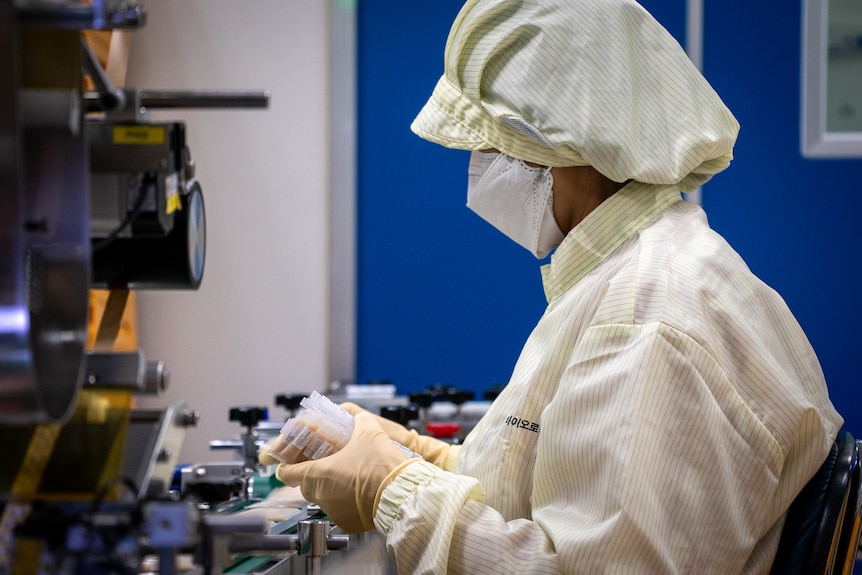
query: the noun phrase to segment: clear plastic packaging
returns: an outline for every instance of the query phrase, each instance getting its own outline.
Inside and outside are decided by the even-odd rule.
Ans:
[[[269,454],[280,462],[290,464],[312,459],[319,459],[339,450],[349,441],[353,430],[353,416],[340,408],[325,396],[315,391],[310,396],[303,399],[300,404],[300,409],[296,416],[287,420],[281,430],[282,440],[271,447]]]

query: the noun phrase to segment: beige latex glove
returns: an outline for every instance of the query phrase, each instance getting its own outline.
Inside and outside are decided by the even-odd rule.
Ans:
[[[337,452],[320,459],[294,464],[279,464],[275,475],[288,486],[300,486],[302,495],[309,501],[318,504],[334,523],[350,534],[374,530],[373,520],[379,493],[389,484],[406,465],[416,462],[420,458],[411,458],[395,444],[370,413],[362,412],[354,416],[354,431],[347,445]]]
[[[284,435],[280,433],[277,437],[262,447],[258,454],[258,460],[260,464],[266,466],[278,463],[280,462],[269,454],[270,451],[274,445],[280,446]]]
[[[410,430],[397,423],[371,413],[351,402],[340,403],[341,408],[355,416],[359,413],[369,413],[386,432],[392,440],[397,442],[423,457],[427,461],[447,471],[452,471],[460,446],[453,445],[426,435],[420,435],[414,430]]]

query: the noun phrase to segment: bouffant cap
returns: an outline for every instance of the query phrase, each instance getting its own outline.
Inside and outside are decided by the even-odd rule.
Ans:
[[[676,184],[684,191],[693,191],[729,165],[740,125],[672,36],[645,9],[632,0],[469,0],[462,8],[451,29],[445,49],[445,72],[410,128],[422,138],[452,148],[472,150],[493,148],[518,159],[554,167],[590,165],[615,182],[631,180],[655,184]]]

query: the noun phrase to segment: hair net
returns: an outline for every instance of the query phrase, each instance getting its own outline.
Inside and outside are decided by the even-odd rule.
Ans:
[[[678,184],[683,191],[692,191],[728,166],[739,127],[734,117],[675,40],[643,7],[631,0],[467,0],[451,28],[445,51],[445,73],[410,128],[419,136],[447,147],[472,150],[494,148],[515,158],[553,167],[589,165],[617,183],[632,179],[651,184]]]

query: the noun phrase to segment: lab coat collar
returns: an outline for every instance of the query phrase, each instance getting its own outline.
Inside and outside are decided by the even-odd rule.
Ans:
[[[673,185],[655,185],[632,181],[602,203],[582,221],[571,230],[552,256],[551,262],[541,268],[546,300],[550,303],[569,289],[594,269],[616,249],[672,204],[682,200],[679,188]]]

